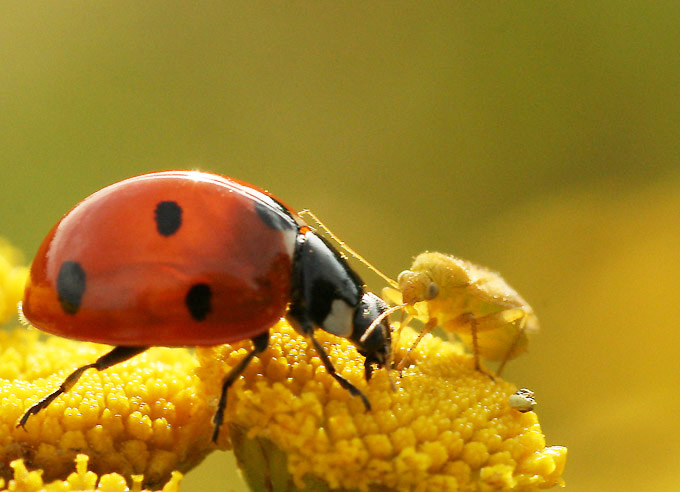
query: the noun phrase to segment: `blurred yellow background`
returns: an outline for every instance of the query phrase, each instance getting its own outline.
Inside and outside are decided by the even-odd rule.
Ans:
[[[526,355],[508,365],[505,378],[536,391],[539,414],[549,445],[568,445],[567,491],[663,491],[680,489],[680,415],[678,358],[680,342],[680,116],[680,6],[675,2],[525,2],[521,3],[291,2],[8,2],[0,4],[0,233],[19,246],[30,260],[51,225],[81,198],[121,178],[157,169],[198,168],[230,175],[265,187],[295,208],[311,208],[343,239],[393,277],[409,265],[412,256],[426,249],[449,252],[496,269],[534,306],[543,326]],[[182,490],[245,490],[220,452],[186,477]],[[357,265],[372,289],[382,288],[380,280]]]

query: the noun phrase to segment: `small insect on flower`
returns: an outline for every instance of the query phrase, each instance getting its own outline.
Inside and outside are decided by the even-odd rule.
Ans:
[[[522,388],[508,398],[508,403],[510,407],[522,413],[525,413],[533,410],[536,404],[536,401],[534,397],[534,392],[526,388]]]
[[[413,350],[423,336],[439,326],[449,334],[457,336],[473,351],[476,369],[481,370],[480,358],[501,362],[495,374],[500,375],[507,361],[527,350],[528,334],[538,331],[538,321],[531,306],[498,274],[486,268],[456,257],[436,252],[425,252],[416,257],[410,269],[402,272],[398,277],[397,287],[383,289],[383,297],[396,304],[404,304],[409,315],[425,323],[420,336],[414,343],[409,351]],[[408,355],[400,361],[398,368],[403,368],[407,363]]]
[[[23,301],[23,315],[38,328],[64,337],[115,345],[113,350],[70,374],[58,389],[30,407],[17,425],[24,427],[28,419],[72,387],[87,369],[94,368],[100,371],[127,360],[153,346],[207,346],[251,339],[254,347],[225,377],[214,421],[213,441],[217,440],[226,407],[227,391],[255,357],[268,349],[270,328],[284,316],[314,347],[328,373],[352,395],[360,397],[368,410],[371,406],[364,393],[337,372],[314,332],[318,328],[351,341],[364,357],[365,378],[370,379],[373,363],[380,367],[386,364],[390,349],[389,322],[380,316],[388,307],[378,296],[366,291],[360,278],[332,246],[315,233],[297,214],[272,195],[249,184],[215,174],[193,171],[166,171],[137,176],[106,187],[79,203],[57,223],[42,243],[33,262]],[[363,333],[378,319],[379,328],[364,338]]]

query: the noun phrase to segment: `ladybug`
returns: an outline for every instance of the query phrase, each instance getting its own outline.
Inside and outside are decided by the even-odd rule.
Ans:
[[[374,363],[380,368],[387,363],[390,349],[390,326],[384,317],[387,306],[377,295],[365,291],[362,280],[332,246],[308,226],[294,211],[270,194],[244,182],[216,174],[197,171],[166,171],[135,176],[104,188],[80,202],[57,223],[43,241],[32,264],[22,304],[23,316],[40,330],[64,337],[113,345],[112,350],[90,364],[78,368],[64,380],[60,387],[27,410],[17,425],[24,427],[30,416],[47,407],[59,395],[69,390],[87,368],[102,370],[129,359],[153,346],[207,346],[251,339],[254,347],[225,377],[214,421],[213,441],[217,440],[224,415],[228,389],[256,356],[267,349],[270,329],[282,316],[313,345],[326,369],[344,389],[361,398],[367,410],[372,407],[363,393],[337,372],[314,334],[316,327],[352,341],[365,359],[365,378],[370,379]],[[360,340],[371,324],[377,326],[365,340]]]

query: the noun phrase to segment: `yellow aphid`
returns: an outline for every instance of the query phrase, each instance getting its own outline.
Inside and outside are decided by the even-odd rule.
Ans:
[[[499,274],[486,268],[456,257],[436,252],[426,252],[417,256],[410,269],[401,273],[398,278],[398,289],[388,288],[383,291],[384,297],[398,304],[404,303],[409,306],[408,313],[425,323],[423,335],[439,326],[448,333],[457,335],[475,354],[475,367],[479,368],[479,358],[501,362],[497,372],[500,373],[507,360],[514,358],[526,350],[528,342],[528,334],[538,331],[538,320],[531,307]]]

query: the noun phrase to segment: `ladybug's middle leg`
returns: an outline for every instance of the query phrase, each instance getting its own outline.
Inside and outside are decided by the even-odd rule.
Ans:
[[[265,351],[269,344],[269,331],[266,332],[251,339],[255,347],[226,375],[223,382],[221,394],[217,409],[213,419],[214,428],[212,436],[212,441],[217,442],[220,428],[223,422],[227,401],[227,392],[230,386],[234,383],[247,367],[254,357]]]
[[[17,425],[17,427],[25,428],[25,425],[31,415],[35,415],[47,406],[60,395],[66,392],[72,388],[86,370],[93,368],[100,371],[127,360],[150,348],[145,346],[139,347],[117,346],[109,352],[100,357],[93,363],[80,367],[70,374],[63,382],[58,389],[39,401],[30,408],[25,413]]]

